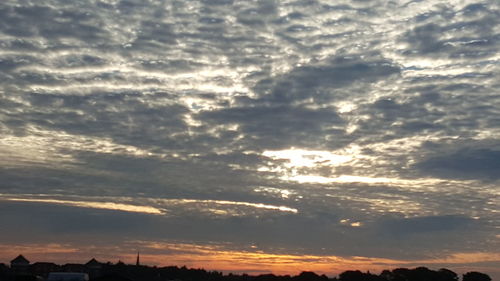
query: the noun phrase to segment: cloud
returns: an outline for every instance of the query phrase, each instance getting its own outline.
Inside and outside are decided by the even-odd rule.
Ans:
[[[443,178],[473,179],[482,180],[496,180],[500,179],[500,175],[498,175],[498,171],[500,168],[500,151],[486,148],[482,149],[465,148],[446,155],[434,156],[424,160],[416,164],[415,167],[424,173]]]
[[[86,96],[62,95],[27,94],[25,100],[30,106],[18,105],[18,110],[10,115],[10,122],[18,121],[12,124],[13,129],[19,130],[23,127],[26,131],[29,126],[41,126],[53,130],[61,130],[68,133],[78,135],[91,135],[113,139],[117,143],[127,144],[153,146],[170,138],[171,133],[185,131],[186,125],[182,115],[188,111],[181,105],[169,104],[169,96],[159,93],[151,96],[149,100],[166,101],[166,104],[156,107],[152,107],[140,101],[142,95],[134,93],[123,93],[119,94],[113,93],[102,93]],[[148,137],[149,144],[145,143],[144,135]],[[57,107],[65,108],[61,112]],[[130,97],[126,99],[122,99],[126,96]]]
[[[468,228],[474,228],[474,220],[470,218],[456,215],[451,215],[447,216],[438,216],[420,217],[396,220],[388,221],[382,227],[387,228],[387,232],[396,236],[401,235],[407,235],[433,232],[454,232],[458,230],[464,230]]]
[[[470,4],[455,12],[445,9],[421,15],[417,19],[420,24],[406,34],[406,40],[410,47],[408,54],[414,53],[422,55],[445,55],[449,57],[467,57],[476,58],[479,56],[490,56],[495,50],[498,37],[490,26],[497,24],[498,10],[483,3],[477,3],[475,4]],[[443,33],[449,34],[444,38]]]
[[[271,107],[265,106],[257,107],[241,107],[229,108],[216,111],[202,112],[198,118],[207,122],[218,124],[233,124],[239,126],[239,131],[245,136],[249,136],[253,138],[253,146],[272,149],[277,148],[285,148],[295,145],[304,147],[317,142],[324,134],[336,133],[332,127],[342,125],[343,121],[332,108],[316,109],[315,110],[304,107],[278,106]],[[337,133],[342,134],[341,128]],[[332,128],[328,130],[325,128]]]
[[[95,42],[103,39],[106,34],[102,30],[94,25],[99,22],[99,18],[89,13],[73,10],[61,9],[57,10],[51,7],[42,5],[40,6],[19,6],[17,7],[5,6],[1,8],[0,13],[2,20],[0,24],[3,33],[13,36],[20,37],[24,37],[41,36],[48,40],[58,40],[62,38],[72,38],[82,40],[86,42]]]
[[[301,66],[296,68],[280,77],[270,80],[264,80],[258,83],[254,89],[257,93],[266,93],[268,88],[271,92],[261,97],[261,101],[280,104],[284,104],[299,102],[306,99],[311,98],[316,102],[321,102],[338,99],[343,99],[343,96],[336,97],[334,90],[338,88],[346,87],[353,83],[374,82],[399,72],[399,68],[393,65],[388,61],[365,61],[353,58],[345,58],[339,57],[325,60],[324,65]]]

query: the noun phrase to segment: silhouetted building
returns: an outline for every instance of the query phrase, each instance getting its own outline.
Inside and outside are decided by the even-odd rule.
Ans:
[[[30,264],[29,260],[28,260],[22,255],[20,255],[18,256],[10,262],[11,266],[10,266],[12,271],[15,273],[28,273]]]
[[[60,267],[54,263],[46,262],[36,262],[31,265],[31,273],[37,276],[41,276],[45,278],[50,274],[48,273],[60,271]]]
[[[85,266],[87,270],[86,272],[88,273],[91,279],[93,279],[101,276],[102,274],[102,272],[103,264],[99,262],[94,258],[93,258],[85,264]]]
[[[4,274],[8,272],[9,270],[10,272],[10,268],[6,265],[4,263],[0,263],[0,274]]]
[[[86,273],[87,269],[85,265],[81,264],[68,263],[64,265],[63,265],[61,269],[62,269],[62,272],[73,272],[82,273]]]
[[[319,275],[313,272],[303,272],[296,276],[279,276],[272,274],[262,274],[257,276],[229,274],[225,275],[221,272],[212,272],[201,269],[189,269],[184,266],[152,267],[145,265],[140,266],[140,256],[137,252],[136,264],[127,265],[120,261],[114,265],[110,262],[102,263],[93,258],[85,264],[67,264],[63,266],[59,266],[53,263],[43,262],[38,262],[31,265],[29,261],[21,255],[11,261],[11,268],[0,263],[0,281],[106,281],[179,281],[183,280],[196,281],[200,280],[213,281],[459,281],[458,275],[452,271],[447,269],[432,270],[425,267],[418,267],[413,269],[403,268],[398,268],[391,270],[385,270],[378,275],[357,270],[349,270],[342,273],[336,278],[329,278],[324,275]],[[488,275],[478,272],[469,272],[463,275],[462,281],[492,281]],[[47,279],[42,278],[47,275]]]

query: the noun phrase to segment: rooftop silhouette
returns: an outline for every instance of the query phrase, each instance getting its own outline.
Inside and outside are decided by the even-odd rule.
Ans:
[[[398,268],[391,270],[384,270],[379,275],[357,270],[348,270],[335,277],[330,277],[312,272],[305,271],[295,276],[285,275],[263,274],[254,276],[246,274],[226,274],[216,271],[209,271],[202,269],[190,269],[186,267],[169,266],[161,267],[141,265],[138,252],[135,265],[126,264],[120,261],[115,264],[109,262],[103,263],[93,258],[84,264],[67,263],[61,266],[51,262],[36,262],[32,264],[24,256],[20,255],[11,261],[10,267],[0,263],[0,281],[109,281],[491,281],[490,277],[486,274],[478,272],[468,272],[460,277],[454,272],[447,269],[432,270],[425,267],[419,267],[411,269],[405,268]]]

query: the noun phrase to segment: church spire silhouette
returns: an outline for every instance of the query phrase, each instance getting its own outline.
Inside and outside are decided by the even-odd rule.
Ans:
[[[138,250],[137,255],[136,262],[136,266],[139,266],[140,264],[140,255]]]

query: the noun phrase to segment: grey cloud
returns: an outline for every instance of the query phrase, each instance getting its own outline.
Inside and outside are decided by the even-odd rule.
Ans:
[[[500,179],[500,150],[488,149],[463,148],[452,153],[430,157],[416,164],[415,167],[425,174],[445,178],[488,180],[496,180]]]
[[[160,159],[125,156],[91,152],[77,152],[64,150],[60,153],[68,153],[76,160],[61,167],[53,168],[44,166],[43,164],[35,165],[27,160],[20,166],[0,169],[0,175],[3,180],[0,184],[1,193],[15,193],[81,195],[104,196],[135,196],[140,193],[147,197],[166,198],[176,198],[248,201],[257,203],[284,204],[278,200],[252,192],[252,187],[273,184],[254,172],[231,168],[231,163],[254,168],[259,163],[258,159],[245,160],[242,155],[225,157],[222,155],[193,158],[189,161],[174,158]]]
[[[490,10],[489,10],[487,5],[484,3],[474,3],[468,5],[462,10],[465,16],[472,16],[481,15],[484,13],[488,14]]]
[[[354,114],[363,114],[371,117],[367,119],[354,121],[359,126],[354,135],[359,136],[369,136],[366,140],[376,141],[400,138],[424,133],[431,134],[444,134],[450,136],[457,135],[464,139],[473,139],[483,131],[492,129],[496,127],[494,120],[498,119],[498,114],[492,105],[497,103],[498,98],[493,89],[486,81],[492,78],[477,76],[472,73],[469,77],[443,76],[436,75],[431,77],[420,76],[419,80],[411,80],[401,93],[383,96],[372,102],[360,104]],[[494,73],[489,73],[485,76],[494,77]]]
[[[338,134],[341,138],[343,133],[342,129],[338,130],[331,129],[331,127],[338,126],[343,126],[344,122],[337,114],[334,108],[326,108],[313,110],[305,107],[279,106],[270,107],[264,106],[257,107],[240,107],[204,112],[199,115],[198,119],[215,124],[235,124],[241,126],[239,131],[245,135],[253,139],[249,145],[264,148],[271,148],[273,149],[286,148],[293,145],[304,147],[321,145],[323,137],[330,134]]]
[[[374,236],[380,238],[377,242],[382,247],[393,247],[397,244],[394,254],[410,259],[417,255],[421,258],[431,258],[441,251],[462,252],[468,252],[487,247],[485,241],[492,239],[491,232],[491,226],[483,221],[478,221],[462,215],[445,215],[441,216],[435,216],[393,219],[386,219],[382,218],[374,229]],[[408,252],[415,252],[414,256]],[[464,238],[467,243],[464,243]]]
[[[417,54],[426,55],[445,55],[449,57],[484,57],[494,55],[497,51],[498,34],[491,28],[499,24],[498,17],[499,11],[479,3],[469,5],[460,11],[453,11],[445,10],[425,15],[425,19],[421,16],[417,17],[417,22],[424,22],[424,24],[417,26],[405,35],[405,39],[410,45],[407,55],[417,51]],[[449,34],[445,40],[443,34]],[[458,19],[462,13],[465,17]],[[455,21],[454,23],[447,23],[444,22]]]
[[[209,199],[218,200],[241,201],[279,205],[288,205],[280,199],[272,198],[252,192],[254,186],[271,186],[280,184],[265,179],[256,170],[264,159],[257,155],[245,155],[241,153],[225,154],[210,154],[205,150],[201,152],[207,155],[189,156],[194,151],[190,150],[183,153],[182,148],[174,151],[184,156],[180,157],[148,158],[104,154],[89,152],[73,153],[79,164],[66,171],[67,176],[58,176],[73,186],[78,186],[81,194],[98,194],[101,189],[106,189],[107,194],[114,196],[133,196],[139,193],[149,197],[166,198]],[[86,175],[94,173],[101,170],[95,184],[91,178],[80,179]],[[66,193],[71,194],[73,188],[68,188]],[[4,174],[13,173],[12,169]],[[40,179],[44,178],[43,174],[39,174]]]
[[[26,55],[27,56],[1,56],[0,59],[0,71],[3,72],[10,72],[16,68],[37,63],[40,60],[35,57]]]
[[[69,162],[65,167],[54,168],[32,161],[25,161],[23,166],[0,169],[0,174],[4,180],[0,185],[1,192],[8,193],[57,194],[57,193],[64,194],[115,195],[121,192],[125,194],[129,192],[138,192],[141,186],[150,186],[155,187],[154,182],[147,179],[139,179],[129,170],[119,173],[111,169],[105,172],[101,172],[93,167],[103,168],[95,163],[97,159],[93,161],[89,161],[84,168]],[[131,167],[134,166],[132,160]]]
[[[62,76],[48,73],[43,73],[31,71],[24,71],[24,70],[17,73],[16,78],[17,81],[23,81],[18,84],[30,85],[31,84],[49,86],[55,86],[60,85],[60,83],[64,80]]]
[[[367,142],[383,142],[424,133],[431,133],[445,130],[445,126],[438,121],[446,115],[441,108],[437,107],[431,110],[425,105],[428,103],[435,104],[439,102],[439,96],[425,96],[422,100],[419,96],[414,99],[410,98],[403,102],[390,98],[382,98],[370,103],[361,105],[356,113],[363,114],[370,117],[363,120],[356,121],[357,128],[352,137],[361,139]]]
[[[8,39],[0,39],[0,43],[3,48],[12,50],[16,50],[33,51],[40,49],[40,43],[38,42],[34,42],[28,38],[12,38]]]
[[[27,37],[39,35],[49,39],[56,40],[64,37],[68,37],[82,40],[89,42],[103,39],[106,33],[95,25],[99,23],[99,19],[87,12],[80,12],[64,10],[56,10],[46,6],[35,6],[31,7],[21,6],[19,7],[4,7],[0,10],[0,14],[2,19],[0,23],[0,29],[7,34],[20,37]]]
[[[256,7],[248,8],[238,13],[237,18],[240,23],[247,25],[254,26],[263,25],[265,24],[265,20],[270,18],[275,18],[277,10],[275,0],[260,0],[255,3],[257,3]]]
[[[413,47],[417,49],[421,52],[425,54],[426,53],[439,51],[447,47],[444,43],[440,42],[437,37],[440,31],[440,27],[433,23],[418,27],[413,30],[411,35],[408,35],[408,41]]]
[[[420,217],[397,220],[392,220],[385,222],[382,226],[386,232],[394,236],[415,234],[432,232],[455,232],[459,230],[463,231],[469,228],[474,228],[475,223],[473,219],[467,217],[454,215],[447,216],[440,216]]]
[[[166,104],[156,107],[152,107],[142,102],[143,94],[132,93],[98,93],[86,96],[30,94],[27,98],[32,107],[28,108],[24,107],[22,111],[10,114],[9,119],[24,123],[25,125],[34,124],[49,128],[62,130],[72,134],[90,135],[102,137],[110,137],[118,143],[127,144],[152,146],[165,145],[171,140],[171,134],[175,132],[183,132],[187,128],[182,116],[190,111],[178,104],[171,104],[171,98],[170,94],[160,93],[154,94],[149,97],[150,101],[157,100],[158,102],[165,101]],[[65,108],[64,112],[59,111],[60,107]],[[85,112],[85,114],[78,113]]]
[[[0,215],[5,229],[0,236],[3,241],[9,243],[55,243],[76,242],[83,237],[87,237],[98,235],[100,242],[94,242],[110,245],[108,244],[114,240],[118,241],[124,238],[122,235],[124,231],[128,232],[133,229],[136,229],[135,234],[139,233],[147,226],[151,227],[152,222],[150,217],[142,214],[133,214],[114,211],[92,210],[84,208],[76,208],[54,205],[31,203],[20,203],[2,202],[0,208],[2,211]],[[36,239],[31,235],[32,231],[36,231],[39,235]]]
[[[206,67],[206,65],[195,60],[167,59],[169,60],[143,60],[137,62],[137,67],[146,70],[155,70],[162,71],[170,73],[185,73],[190,71],[194,71],[198,68]]]
[[[283,216],[277,217],[267,216],[261,219],[251,218],[209,219],[205,217],[193,216],[178,218],[138,215],[113,211],[96,210],[39,204],[7,203],[2,205],[3,212],[0,216],[5,217],[4,221],[9,230],[25,232],[26,228],[35,228],[41,237],[37,239],[51,241],[52,234],[57,233],[59,241],[71,240],[71,236],[84,237],[97,234],[104,241],[111,241],[112,237],[126,230],[128,239],[166,239],[181,241],[216,242],[236,243],[237,248],[244,247],[249,244],[258,244],[260,249],[271,251],[277,248],[285,247],[292,251],[312,253],[318,253],[320,248],[327,248],[331,254],[332,249],[346,247],[332,241],[340,236],[329,225],[319,224],[315,221],[294,216]],[[8,215],[24,209],[25,219],[17,220],[8,219]],[[33,237],[11,236],[4,232],[5,237],[8,241],[21,238],[25,241],[31,241]],[[302,229],[309,229],[307,233]]]
[[[261,81],[255,86],[254,90],[262,95],[260,101],[278,104],[285,104],[297,102],[310,98],[319,103],[330,100],[341,99],[345,98],[336,96],[335,89],[346,87],[354,83],[365,83],[374,82],[388,77],[399,72],[399,68],[388,61],[365,61],[357,59],[348,59],[339,57],[329,59],[316,65],[304,66],[298,67],[287,73],[273,79],[266,79]]]
[[[367,257],[387,257],[403,259],[421,258],[430,256],[434,249],[418,248],[423,245],[430,246],[440,242],[439,249],[456,250],[466,250],[472,247],[477,250],[484,235],[472,220],[462,216],[448,216],[390,220],[374,228],[367,226],[360,229],[338,225],[329,220],[291,215],[265,215],[258,218],[247,217],[239,218],[214,219],[196,214],[186,214],[182,217],[152,216],[114,211],[27,203],[5,203],[0,207],[4,210],[0,215],[9,231],[1,234],[8,242],[29,241],[54,241],[53,235],[57,233],[58,242],[77,242],[79,237],[97,236],[101,244],[122,239],[178,241],[204,243],[225,243],[238,250],[245,249],[249,244],[258,245],[259,249],[267,252],[346,256],[359,255]],[[10,231],[24,233],[26,229],[36,229],[40,236],[33,240],[33,236],[9,235]],[[464,235],[472,238],[475,234],[476,242],[471,240],[468,246],[461,245],[460,237]],[[22,209],[25,219],[13,220],[11,215]],[[408,243],[401,244],[401,234],[407,239]],[[387,235],[392,238],[386,240]]]
[[[280,223],[280,227],[273,226],[273,219],[265,221],[250,219],[212,220],[195,216],[178,218],[161,217],[102,210],[92,210],[84,208],[75,208],[42,204],[8,203],[3,202],[1,207],[3,211],[0,215],[4,224],[9,231],[1,233],[3,241],[16,242],[22,241],[26,242],[33,241],[33,237],[14,235],[9,235],[17,232],[22,233],[27,233],[27,229],[36,229],[40,236],[35,240],[53,241],[53,235],[57,233],[57,239],[61,242],[76,240],[80,237],[87,237],[91,235],[97,235],[104,243],[126,238],[122,234],[123,230],[127,232],[126,239],[148,240],[147,239],[163,240],[167,238],[176,241],[221,242],[245,243],[260,243],[264,248],[275,247],[274,243],[269,244],[262,234],[276,234],[268,237],[273,237],[274,242],[284,240],[284,245],[290,245],[292,241],[300,242],[295,236],[300,235],[300,231],[284,232],[285,229],[298,228],[296,224]],[[19,220],[12,220],[13,217],[24,218]],[[11,216],[19,211],[21,215]],[[121,237],[113,237],[117,235]]]
[[[202,2],[207,4],[209,5],[220,6],[229,5],[234,3],[234,0],[202,0]]]
[[[103,58],[95,55],[87,55],[89,54],[80,55],[70,54],[72,55],[67,55],[59,58],[57,59],[56,60],[54,64],[58,67],[76,67],[74,68],[81,67],[91,67],[102,66],[106,64],[106,59]]]
[[[147,48],[158,48],[173,47],[176,43],[176,35],[173,30],[173,26],[169,24],[161,23],[150,21],[142,21],[139,27],[137,38],[132,42],[132,47],[137,48],[141,50],[145,50]]]

